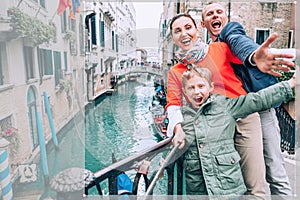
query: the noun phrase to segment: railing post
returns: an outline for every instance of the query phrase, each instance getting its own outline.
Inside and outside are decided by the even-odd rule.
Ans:
[[[13,199],[12,184],[10,174],[10,169],[8,161],[8,147],[9,143],[6,139],[2,138],[0,140],[0,181],[2,192],[2,199],[5,200],[9,200]]]

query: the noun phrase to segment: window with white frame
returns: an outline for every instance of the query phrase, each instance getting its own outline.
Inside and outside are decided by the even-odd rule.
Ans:
[[[257,44],[261,44],[268,38],[270,34],[270,30],[268,29],[257,29],[256,32],[256,42]]]
[[[289,30],[288,44],[288,48],[293,48],[293,41],[294,31],[293,30]]]
[[[38,48],[38,61],[40,73],[40,76],[47,75],[53,75],[53,67],[52,56],[52,52],[51,50],[43,49]]]
[[[34,52],[33,47],[27,46],[25,46],[23,47],[24,51],[24,60],[26,75],[26,80],[27,80],[35,78],[34,65]]]
[[[6,53],[5,43],[4,42],[0,42],[0,85],[3,85],[5,82],[5,71],[4,67],[7,65],[5,65]]]
[[[53,53],[54,57],[54,61],[55,75],[55,86],[60,84],[60,81],[63,77],[63,75],[61,61],[61,53],[57,51],[54,51]]]

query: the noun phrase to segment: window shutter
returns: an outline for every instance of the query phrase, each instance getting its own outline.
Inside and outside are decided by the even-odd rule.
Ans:
[[[104,32],[105,34],[104,27],[104,21],[101,21],[100,26],[101,26],[100,29],[100,39],[101,47],[105,47],[105,37]]]
[[[92,36],[91,34],[92,38],[92,43],[93,45],[97,45],[96,30],[96,21],[95,16],[92,16],[91,19],[91,30]]]

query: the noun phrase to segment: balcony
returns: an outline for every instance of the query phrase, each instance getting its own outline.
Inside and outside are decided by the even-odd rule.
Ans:
[[[88,70],[95,67],[96,67],[98,63],[98,54],[95,52],[86,52],[86,58],[85,62],[86,66],[85,64],[86,68],[84,68]]]

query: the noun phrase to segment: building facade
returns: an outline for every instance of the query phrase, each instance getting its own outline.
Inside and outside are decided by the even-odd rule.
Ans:
[[[52,139],[50,123],[48,121],[46,101],[49,102],[50,108],[52,115],[52,121],[57,133],[79,110],[83,108],[87,101],[86,92],[85,54],[84,33],[84,17],[81,6],[77,7],[77,12],[73,13],[73,9],[69,7],[61,7],[60,15],[57,14],[59,9],[60,1],[40,0],[3,0],[1,3],[0,14],[0,100],[1,104],[0,115],[0,125],[1,137],[7,139],[10,143],[8,147],[9,151],[9,163],[12,165],[11,172],[14,176],[17,172],[17,164],[28,163],[40,152],[40,146],[38,125],[41,125],[44,135],[45,144]]]
[[[132,2],[120,1],[86,1],[84,4],[86,15],[85,22],[87,30],[87,47],[86,52],[88,56],[87,63],[88,84],[90,89],[88,94],[89,100],[93,100],[108,90],[112,89],[116,83],[116,81],[119,77],[119,71],[136,65],[136,37],[135,31],[136,27],[135,10]]]
[[[295,48],[295,6],[298,1],[268,0],[242,1],[226,1],[222,0],[217,2],[219,2],[226,8],[227,14],[230,21],[236,21],[242,24],[244,27],[248,36],[254,39],[253,40],[259,44],[262,44],[271,33],[276,32],[278,33],[278,37],[274,43],[272,43],[272,47],[277,48]],[[191,14],[196,21],[200,32],[200,38],[206,42],[209,38],[206,29],[202,28],[200,24],[202,17],[202,10],[210,1],[203,0],[201,1],[188,1],[190,0],[176,2],[167,0],[168,1],[164,1],[164,13],[160,22],[161,32],[161,43],[163,43],[162,49],[163,53],[163,65],[168,69],[164,70],[167,72],[169,68],[175,64],[174,56],[177,49],[172,43],[169,27],[171,18],[176,14],[185,12]]]

